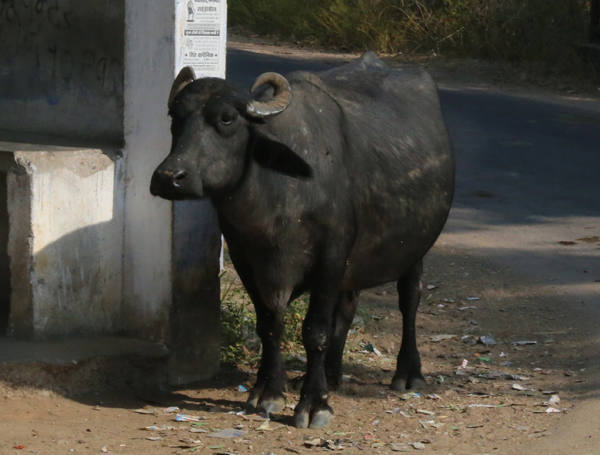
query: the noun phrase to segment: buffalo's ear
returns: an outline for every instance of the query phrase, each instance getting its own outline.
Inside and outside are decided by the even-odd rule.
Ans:
[[[311,166],[287,146],[280,141],[277,137],[258,128],[253,128],[252,149],[253,157],[259,165],[285,175],[303,180],[307,180],[313,178],[313,170]]]

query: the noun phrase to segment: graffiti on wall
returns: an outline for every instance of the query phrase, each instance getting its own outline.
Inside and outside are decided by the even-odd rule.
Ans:
[[[0,74],[0,99],[32,99],[46,97],[49,104],[56,104],[65,97],[76,96],[91,98],[102,96],[121,96],[123,89],[124,16],[122,0],[87,1],[69,0],[0,0],[0,66],[4,69]]]

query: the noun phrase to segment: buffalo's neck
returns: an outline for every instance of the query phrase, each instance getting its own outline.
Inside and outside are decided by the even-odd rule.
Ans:
[[[248,240],[267,245],[277,242],[277,238],[287,227],[280,224],[286,223],[299,212],[298,200],[299,195],[295,187],[300,181],[277,174],[252,162],[249,167],[243,180],[232,193],[215,195],[212,200],[223,222],[227,222],[235,232]],[[286,181],[283,185],[282,180]]]

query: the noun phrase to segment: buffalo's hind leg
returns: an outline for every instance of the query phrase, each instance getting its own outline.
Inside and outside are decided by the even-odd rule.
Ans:
[[[327,350],[325,361],[325,370],[326,378],[329,390],[334,391],[338,390],[341,385],[342,373],[343,354],[348,332],[354,318],[358,304],[360,291],[341,291],[338,297],[333,318],[331,341]],[[305,374],[289,382],[289,386],[292,390],[301,391],[305,378]]]
[[[399,297],[399,305],[403,320],[403,331],[401,348],[397,360],[397,369],[392,381],[391,388],[394,390],[403,391],[409,389],[416,389],[425,386],[425,380],[421,372],[421,363],[416,341],[416,314],[420,303],[421,287],[422,261],[420,261],[409,269],[398,281],[397,286]]]
[[[327,350],[325,361],[325,373],[329,390],[336,391],[341,386],[342,376],[343,353],[349,329],[357,309],[360,291],[342,291],[339,295],[334,314],[331,341]]]

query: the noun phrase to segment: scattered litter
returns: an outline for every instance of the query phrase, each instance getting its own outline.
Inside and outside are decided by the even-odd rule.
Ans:
[[[213,438],[227,439],[238,438],[248,434],[248,431],[245,431],[229,428],[217,432],[208,434],[207,436]]]
[[[491,395],[483,393],[471,393],[466,395],[468,396],[466,397],[474,397],[483,398],[487,398],[491,397]]]
[[[342,382],[344,383],[348,383],[350,382],[352,378],[351,375],[342,375]]]
[[[255,429],[258,431],[271,431],[279,429],[283,427],[283,425],[279,424],[275,424],[269,421],[265,421],[265,422]]]
[[[421,396],[422,395],[418,392],[409,392],[404,394],[400,397],[400,398],[405,401],[413,398],[420,398]]]
[[[518,341],[513,343],[516,346],[535,345],[537,344],[537,341]]]
[[[456,301],[453,299],[444,299],[444,302],[450,303],[454,303]]]
[[[474,301],[481,299],[478,297],[467,297],[466,296],[467,300]]]
[[[140,409],[132,410],[132,412],[140,414],[156,414],[157,412],[157,410],[153,408],[151,409]]]
[[[467,319],[468,322],[472,325],[479,325],[479,324],[476,320],[472,319]]]
[[[419,450],[425,449],[425,445],[421,442],[416,442],[414,443],[409,443],[409,445],[413,446],[414,449]]]
[[[553,407],[548,407],[545,412],[548,413],[559,413],[563,411],[557,409]]]
[[[514,390],[523,391],[532,391],[535,389],[529,389],[522,386],[518,384],[513,384],[511,388]]]
[[[469,424],[465,426],[467,427],[465,428],[471,429],[480,428],[484,426],[483,424]]]
[[[501,352],[499,356],[500,357],[508,357],[508,354],[507,354],[503,352]]]
[[[158,426],[152,425],[154,426],[143,427],[145,428],[140,428],[141,430],[148,431],[170,431],[174,430],[174,427],[166,426]]]
[[[549,400],[549,403],[553,404],[557,404],[560,403],[560,397],[557,395],[552,395]]]
[[[323,442],[321,438],[315,438],[317,439],[313,439],[305,441],[304,440],[304,445],[308,447],[314,447],[319,446],[323,444]]]
[[[427,410],[417,409],[417,412],[421,414],[432,416],[436,415],[434,414],[436,413]]]
[[[17,450],[22,450],[26,448],[26,446],[20,445],[15,445],[13,448]]]
[[[531,379],[529,377],[511,374],[504,372],[492,372],[488,373],[478,374],[478,378],[491,379],[496,379],[517,380],[523,381]]]
[[[487,335],[489,336],[485,336],[479,337],[477,341],[482,344],[486,346],[492,346],[497,345],[497,343],[491,335]]]
[[[368,344],[364,347],[366,351],[375,353],[378,356],[382,356],[382,353],[372,344]]]
[[[188,431],[191,433],[208,433],[207,430],[206,430],[199,428],[192,428]]]
[[[439,395],[435,394],[430,394],[432,395],[427,395],[428,400],[429,399],[435,400],[439,400],[442,398]]]
[[[419,422],[423,427],[425,429],[435,428],[438,429],[443,427],[446,425],[443,423],[436,423],[436,422],[432,420],[430,421],[419,421]]]
[[[408,445],[403,443],[391,443],[390,446],[391,450],[395,452],[409,452],[410,450]]]
[[[169,407],[163,410],[164,415],[165,414],[168,414],[178,412],[181,410],[177,407]]]
[[[459,311],[464,311],[470,309],[477,309],[477,307],[475,306],[463,306],[465,307],[461,307],[460,306]]]
[[[505,407],[508,405],[497,405],[479,404],[469,404],[468,407],[471,408],[481,407],[484,408],[494,408],[501,407]]]
[[[147,437],[144,439],[151,441],[159,441],[163,439],[162,437]]]
[[[239,385],[238,388],[238,392],[248,392],[248,389],[242,385]]]
[[[512,365],[513,362],[507,361],[503,362],[502,362],[498,365],[503,366],[508,366]]]
[[[453,339],[451,338],[456,338],[456,335],[442,334],[444,335],[437,335],[430,337],[431,341],[434,342],[440,342],[444,340]]]
[[[427,289],[430,290],[436,289],[438,286],[430,284],[428,286],[427,284]]]
[[[203,417],[199,416],[185,415],[181,414],[177,414],[176,419],[176,421],[181,422],[198,422],[204,419]]]
[[[546,390],[547,391],[542,391],[543,394],[548,395],[552,395],[557,393],[556,391]]]
[[[468,360],[464,359],[463,358],[462,366],[461,364],[462,368],[466,368],[468,364]]]

